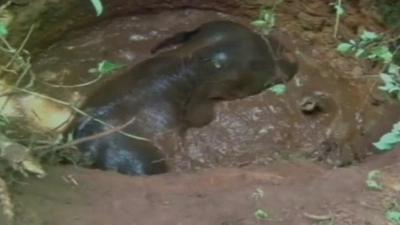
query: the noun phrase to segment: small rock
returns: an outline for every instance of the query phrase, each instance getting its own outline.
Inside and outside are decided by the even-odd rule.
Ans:
[[[318,103],[318,99],[312,96],[307,96],[303,97],[299,104],[300,105],[300,109],[303,113],[307,114],[311,114],[316,112],[321,111],[321,108]]]

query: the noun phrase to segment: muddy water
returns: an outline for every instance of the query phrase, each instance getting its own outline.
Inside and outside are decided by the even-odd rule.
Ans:
[[[158,144],[165,153],[176,171],[198,169],[206,167],[263,165],[280,160],[289,160],[318,159],[335,165],[339,165],[363,158],[373,150],[371,143],[390,128],[390,124],[398,119],[399,111],[388,99],[384,99],[377,105],[371,104],[369,84],[366,80],[343,76],[340,71],[335,71],[319,56],[323,54],[301,43],[291,41],[285,36],[284,40],[297,54],[301,63],[300,73],[288,84],[288,92],[280,97],[268,92],[239,100],[217,104],[217,118],[210,124],[200,129],[190,129],[184,137],[169,136],[158,139]],[[125,68],[118,72],[115,76],[122,73],[142,60],[150,57],[149,50],[161,40],[179,31],[188,30],[202,23],[217,19],[233,19],[226,15],[213,12],[190,10],[162,12],[155,15],[141,15],[114,19],[89,28],[68,34],[63,41],[58,42],[45,51],[35,63],[34,68],[38,76],[38,89],[55,97],[67,100],[71,99],[77,92],[82,98],[98,87],[102,82],[106,82],[107,78],[92,85],[79,88],[53,88],[43,83],[71,85],[87,82],[96,78],[87,71],[96,67],[98,62],[105,60],[125,64]],[[301,110],[304,99],[311,99],[319,106],[320,110],[311,114],[304,114]],[[385,117],[385,125],[380,121]]]

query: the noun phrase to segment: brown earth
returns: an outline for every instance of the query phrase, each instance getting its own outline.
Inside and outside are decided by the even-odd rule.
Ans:
[[[389,224],[383,215],[393,202],[399,201],[400,183],[400,152],[371,156],[374,150],[372,144],[399,119],[399,107],[376,89],[377,81],[373,75],[380,71],[371,65],[339,56],[334,49],[338,41],[333,38],[334,13],[328,1],[285,1],[278,11],[278,28],[281,32],[281,40],[295,52],[301,64],[300,71],[288,85],[288,92],[280,97],[268,92],[244,99],[217,105],[217,119],[203,129],[190,129],[185,136],[175,138],[170,149],[165,149],[175,170],[169,174],[144,178],[122,176],[114,173],[69,167],[49,167],[47,179],[32,178],[12,187],[12,195],[17,208],[16,225],[82,225],[96,224],[100,225],[207,224],[229,225],[250,224],[334,224],[379,225]],[[95,23],[90,4],[72,1],[37,1],[35,15],[16,16],[21,20],[33,17],[45,24],[44,18],[53,18],[33,36],[30,48],[34,50],[53,42],[50,47],[36,52],[34,67],[40,81],[72,84],[89,80],[87,71],[104,58],[131,66],[149,56],[147,52],[156,43],[172,33],[194,27],[203,22],[219,18],[231,19],[247,24],[257,13],[261,4],[257,1],[215,1],[208,5],[202,1],[170,1],[157,5],[158,1],[146,1],[140,8],[136,1],[129,4],[124,0],[104,1],[107,13],[100,23]],[[340,24],[339,39],[353,38],[363,29],[385,31],[378,22],[366,16],[365,8],[360,8],[359,1],[347,1],[348,14]],[[39,90],[54,97],[69,100],[75,91],[84,96],[99,84],[81,89],[55,90],[44,85],[38,86]],[[384,190],[379,192],[367,190],[365,183],[368,172],[374,169],[382,169]],[[307,116],[301,111],[308,102],[319,104],[323,112]],[[266,221],[257,220],[254,214],[257,209],[263,209],[271,215]],[[329,165],[342,165],[362,161],[347,168],[333,169]],[[21,26],[15,32],[22,32],[27,27]],[[64,30],[72,28],[76,30],[64,34]],[[223,14],[204,9],[216,9]],[[180,8],[171,12],[165,9]]]
[[[325,224],[346,225],[384,225],[388,223],[383,215],[392,202],[399,201],[400,183],[399,169],[400,151],[378,157],[372,157],[364,165],[332,170],[322,168],[310,163],[283,163],[279,165],[244,169],[224,168],[211,169],[200,172],[180,174],[176,173],[142,178],[138,177],[132,178],[109,172],[90,170],[68,167],[49,168],[49,176],[44,180],[30,179],[15,189],[16,205],[18,210],[17,224],[86,225],[92,224],[103,225],[151,225],[155,224],[176,225],[207,225],[211,224],[220,225],[272,224],[293,225]],[[365,183],[368,172],[374,168],[383,171],[382,183],[386,189],[380,192],[368,190]],[[254,214],[259,208],[265,211],[271,216],[265,221],[257,220]]]

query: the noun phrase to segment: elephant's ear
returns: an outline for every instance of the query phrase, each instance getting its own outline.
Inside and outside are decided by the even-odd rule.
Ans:
[[[150,50],[151,54],[154,54],[158,52],[162,49],[175,45],[182,44],[191,40],[193,36],[197,34],[200,30],[200,28],[198,28],[196,29],[191,31],[187,31],[176,33],[175,35],[165,39],[159,43],[154,47]]]

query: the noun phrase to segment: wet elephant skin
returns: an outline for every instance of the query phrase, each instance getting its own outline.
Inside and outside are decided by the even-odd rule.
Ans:
[[[214,21],[202,25],[193,31],[183,32],[165,40],[155,47],[152,52],[157,54],[153,57],[140,63],[124,74],[108,82],[92,95],[88,99],[84,105],[84,109],[92,118],[86,117],[80,119],[74,133],[75,139],[91,136],[105,131],[109,128],[94,120],[93,117],[113,126],[120,126],[135,118],[134,122],[124,127],[124,132],[151,139],[155,136],[172,131],[183,132],[190,127],[201,127],[211,122],[214,117],[213,107],[216,101],[237,99],[256,94],[268,87],[291,79],[297,71],[297,63],[281,55],[282,47],[277,40],[271,38],[266,39],[242,25],[228,21]],[[93,167],[105,170],[114,170],[124,174],[133,175],[148,175],[168,172],[167,163],[159,149],[150,141],[134,139],[117,132],[114,132],[106,136],[81,143],[78,147],[82,151],[84,160]],[[171,51],[165,48],[176,45]]]

